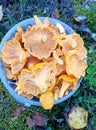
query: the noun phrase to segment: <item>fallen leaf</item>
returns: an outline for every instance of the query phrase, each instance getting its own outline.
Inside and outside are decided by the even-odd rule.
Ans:
[[[27,117],[26,122],[28,126],[28,128],[33,128],[31,127],[35,126],[35,120],[30,118],[31,117]]]
[[[17,108],[13,114],[13,117],[10,119],[13,121],[15,121],[21,113],[21,112],[25,110],[25,108],[24,107],[21,107]]]
[[[42,127],[44,127],[45,123],[45,121],[49,120],[48,119],[48,116],[44,114],[42,114],[38,112],[34,111],[33,116],[33,118],[27,117],[26,122],[29,128],[31,128],[35,126]]]
[[[54,18],[59,18],[59,13],[58,9],[56,9],[52,11],[51,17]]]
[[[0,21],[1,21],[3,16],[2,5],[0,7]]]
[[[35,111],[34,114],[33,118],[35,121],[36,126],[44,126],[45,121],[49,120],[48,119],[47,115],[42,114]]]
[[[68,118],[67,118],[69,126],[75,129],[81,129],[87,126],[88,116],[88,112],[83,108],[78,106],[74,106],[76,107],[73,107],[68,115]]]

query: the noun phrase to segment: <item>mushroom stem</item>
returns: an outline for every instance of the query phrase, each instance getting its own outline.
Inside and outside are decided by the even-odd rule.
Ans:
[[[44,44],[47,40],[47,36],[45,34],[44,36],[42,36],[41,40]]]

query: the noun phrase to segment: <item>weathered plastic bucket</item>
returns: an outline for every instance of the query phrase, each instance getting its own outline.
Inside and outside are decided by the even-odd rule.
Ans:
[[[35,98],[34,98],[31,100],[28,99],[21,96],[17,94],[14,90],[16,86],[15,87],[14,81],[10,81],[6,76],[6,71],[2,61],[0,61],[0,75],[1,81],[2,81],[4,85],[7,89],[12,97],[17,101],[27,107],[32,106],[30,105],[41,106],[40,101],[39,103],[39,99]],[[29,25],[33,25],[35,23],[34,18],[29,18],[31,19],[27,19],[21,22],[20,22],[10,29],[4,37],[0,45],[0,55],[2,51],[2,48],[5,42],[11,39],[14,35],[16,31],[18,26],[20,26],[24,29],[26,29]],[[54,25],[56,25],[56,23],[60,23],[64,28],[67,34],[71,34],[74,33],[74,30],[66,24],[63,22],[62,22],[59,20],[53,18],[49,18],[50,23]],[[77,90],[80,86],[80,84],[82,80],[81,78],[78,82],[77,88],[76,89],[71,91],[66,95],[62,98],[58,100],[55,101],[55,104],[58,104],[66,100],[72,96]],[[39,17],[42,22],[45,18],[46,17],[44,17]]]

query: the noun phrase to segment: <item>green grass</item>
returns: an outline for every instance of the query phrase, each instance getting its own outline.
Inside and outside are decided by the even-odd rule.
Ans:
[[[79,89],[71,98],[64,102],[59,105],[56,105],[52,108],[53,109],[48,111],[44,110],[40,107],[31,106],[30,108],[26,108],[26,110],[24,110],[14,122],[11,119],[16,108],[20,107],[21,105],[16,102],[9,94],[1,82],[0,83],[0,130],[29,130],[28,126],[26,124],[26,117],[32,117],[33,115],[32,109],[33,110],[35,110],[41,113],[47,114],[49,118],[49,119],[45,126],[46,128],[46,130],[68,130],[70,129],[67,123],[66,122],[64,115],[64,113],[69,112],[72,107],[73,106],[78,104],[82,107],[84,107],[87,111],[88,109],[89,116],[88,123],[88,127],[87,127],[82,130],[95,130],[96,124],[96,77],[96,50],[94,50],[94,46],[90,43],[94,43],[94,41],[90,40],[85,40],[85,45],[88,50],[88,68],[86,71],[86,75],[83,80],[80,88]],[[32,9],[27,7],[29,7],[27,0],[21,1],[20,6],[18,5],[20,4],[15,1],[14,0],[15,6],[10,4],[9,3],[8,7],[12,12],[12,14],[10,14],[6,13],[6,9],[5,7],[3,8],[4,16],[0,24],[0,39],[1,41],[3,37],[10,28],[17,23],[22,20],[28,18],[33,17],[33,14],[35,14],[39,16],[43,15],[43,14],[40,8],[32,10]],[[88,16],[87,17],[87,24],[86,24],[90,29],[96,33],[96,11],[93,9],[96,8],[96,5],[92,5],[89,9],[84,8],[82,5],[82,4],[84,0],[78,0],[78,2],[75,0],[73,0],[73,6],[75,9],[75,16],[84,15]],[[54,120],[54,118],[59,119],[63,119],[63,123],[62,121],[61,123],[56,120]],[[38,128],[33,128],[34,130],[38,130]],[[21,13],[22,10],[22,15]]]

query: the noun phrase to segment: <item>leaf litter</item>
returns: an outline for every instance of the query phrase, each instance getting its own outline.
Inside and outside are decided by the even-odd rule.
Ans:
[[[13,116],[11,119],[13,121],[15,121],[18,117],[25,109],[24,107],[20,107],[18,108],[14,111]]]
[[[44,114],[42,114],[38,112],[34,111],[33,114],[33,118],[27,117],[26,122],[26,123],[30,129],[31,128],[34,126],[44,127],[46,121],[48,121],[48,116]]]
[[[33,113],[33,118],[29,117],[26,117],[26,123],[30,129],[31,128],[35,126],[42,127],[46,126],[45,125],[45,121],[46,123],[49,119],[47,115],[40,113],[36,111],[32,111]],[[13,114],[13,118],[12,116],[11,120],[14,121],[19,118],[17,117],[25,110],[27,110],[23,107],[20,107],[16,108],[16,109]]]
[[[30,129],[31,128],[34,126],[35,126],[35,120],[30,118],[31,117],[27,117],[26,122],[26,123]]]

